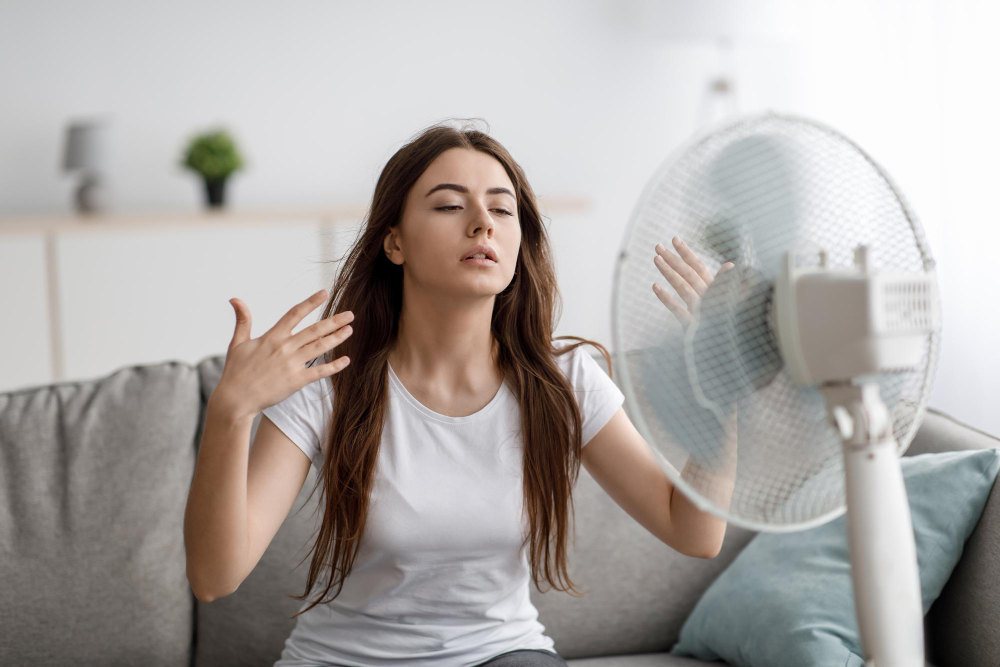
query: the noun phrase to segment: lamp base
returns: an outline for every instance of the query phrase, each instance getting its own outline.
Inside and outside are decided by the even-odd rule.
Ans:
[[[85,173],[75,192],[74,202],[77,213],[83,215],[92,215],[105,213],[108,208],[110,198],[108,189],[97,174],[91,173]]]

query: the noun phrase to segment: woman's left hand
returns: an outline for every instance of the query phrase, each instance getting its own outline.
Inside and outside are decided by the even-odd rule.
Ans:
[[[726,262],[713,277],[704,264],[680,237],[674,236],[672,243],[680,257],[661,244],[656,245],[654,263],[662,274],[676,291],[680,298],[673,296],[664,288],[657,283],[653,284],[653,291],[659,299],[674,315],[685,328],[691,322],[693,309],[714,279],[735,266],[732,262]]]
[[[691,323],[693,310],[715,278],[736,266],[731,262],[724,263],[713,278],[705,265],[680,237],[675,236],[671,241],[677,255],[661,244],[656,245],[655,265],[679,295],[680,299],[668,293],[666,289],[654,282],[653,289],[660,301],[669,309],[685,328]],[[706,467],[691,461],[685,469],[685,473],[696,470],[706,488],[700,489],[703,494],[708,493],[707,485],[714,487],[721,483],[722,493],[715,500],[722,506],[728,507],[728,502],[734,480],[737,454],[737,404],[732,404],[726,411],[726,418],[723,424],[723,445],[716,460]]]

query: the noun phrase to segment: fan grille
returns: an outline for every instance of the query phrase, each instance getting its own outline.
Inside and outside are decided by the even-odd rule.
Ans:
[[[630,416],[646,439],[671,464],[670,475],[683,492],[734,523],[756,530],[796,530],[823,522],[845,511],[842,442],[827,421],[825,403],[817,388],[796,386],[781,366],[770,320],[773,285],[786,250],[796,250],[796,264],[819,264],[819,252],[825,250],[828,266],[851,266],[857,245],[869,245],[869,265],[875,272],[932,272],[934,265],[920,224],[886,173],[857,146],[837,132],[810,120],[769,113],[740,120],[696,139],[663,164],[646,187],[635,208],[618,261],[613,296],[614,349]],[[716,280],[703,298],[694,323],[686,331],[651,290],[653,282],[672,290],[653,262],[657,242],[669,247],[675,234],[685,241],[715,275],[722,263],[733,261],[737,267]],[[937,362],[940,331],[928,336],[919,365],[912,370],[872,375],[891,414],[900,454],[907,448],[924,411]],[[698,472],[722,465],[720,415],[731,405],[738,406],[738,454],[734,492],[727,508],[715,499],[710,476]],[[690,460],[702,465],[679,476]]]

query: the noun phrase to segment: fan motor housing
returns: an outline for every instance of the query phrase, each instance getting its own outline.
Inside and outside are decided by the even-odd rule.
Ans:
[[[938,327],[940,318],[934,273],[870,273],[863,263],[854,269],[831,270],[825,266],[795,267],[789,252],[783,271],[776,284],[774,305],[779,345],[789,374],[796,383],[809,385],[842,381],[868,374],[911,368],[919,364],[928,334]]]

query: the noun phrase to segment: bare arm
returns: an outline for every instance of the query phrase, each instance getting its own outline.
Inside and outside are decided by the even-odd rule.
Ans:
[[[669,504],[672,527],[676,535],[697,553],[707,554],[711,558],[718,554],[721,550],[727,526],[726,520],[701,510],[683,493],[679,492],[673,487]],[[697,488],[698,492],[712,502],[717,508],[728,510],[734,493],[737,461],[735,415],[726,429],[724,454],[710,467],[701,466],[696,460],[688,460],[680,476]]]
[[[651,532],[680,553],[710,559],[719,553],[725,535],[726,521],[701,510],[682,493],[677,492],[669,477],[659,466],[650,447],[632,425],[622,408],[583,450],[583,463],[605,490],[630,514]],[[681,238],[675,236],[672,242],[678,256],[659,243],[655,248],[657,267],[679,296],[670,295],[659,283],[653,286],[654,293],[685,328],[692,320],[692,308],[718,276],[734,268],[733,262],[725,262],[714,277]],[[736,465],[735,411],[726,425],[723,456],[706,468],[691,459],[680,475],[718,507],[729,508],[734,490]]]
[[[209,400],[205,424],[192,483],[185,511],[184,533],[188,579],[197,598],[207,602],[230,593],[238,587],[247,558],[249,538],[247,506],[247,480],[252,418],[238,417]]]
[[[247,461],[243,440],[248,438],[249,425],[223,417],[213,418],[214,430],[210,431],[207,425],[185,516],[185,539],[187,546],[187,570],[189,581],[199,601],[209,602],[235,592],[257,565],[289,513],[307,478],[311,462],[307,455],[264,415],[261,420]]]
[[[324,289],[292,308],[262,337],[252,339],[249,309],[238,299],[230,300],[237,313],[236,329],[227,354],[222,376],[207,403],[206,420],[185,513],[184,532],[188,580],[198,600],[209,602],[234,592],[257,563],[289,511],[306,478],[310,459],[267,419],[262,419],[252,450],[249,442],[253,421],[262,410],[274,405],[309,383],[337,373],[347,365],[348,357],[307,368],[304,363],[343,342],[353,331],[345,324],[354,318],[350,311],[326,318],[294,335],[290,331],[326,297]]]

